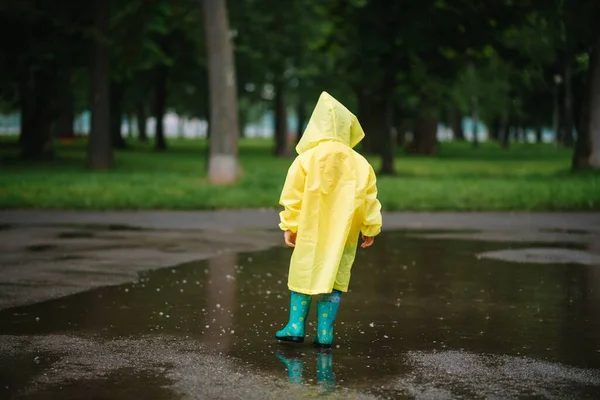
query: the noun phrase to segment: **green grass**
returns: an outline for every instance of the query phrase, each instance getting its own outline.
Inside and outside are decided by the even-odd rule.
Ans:
[[[89,209],[199,209],[276,207],[284,177],[291,160],[272,158],[270,141],[246,140],[241,141],[240,155],[244,174],[239,184],[228,187],[213,187],[205,181],[205,141],[172,140],[166,153],[155,153],[150,146],[135,144],[131,150],[117,152],[114,171],[92,172],[84,168],[85,142],[58,145],[56,161],[42,164],[26,164],[15,161],[15,148],[5,145],[0,151],[3,161],[0,165],[0,208]],[[437,158],[414,157],[399,153],[396,164],[398,176],[379,178],[380,199],[386,210],[583,210],[600,209],[600,173],[573,174],[569,172],[570,150],[549,145],[516,145],[505,151],[490,143],[473,150],[469,144],[443,143]],[[377,169],[379,163],[376,158],[371,160]]]

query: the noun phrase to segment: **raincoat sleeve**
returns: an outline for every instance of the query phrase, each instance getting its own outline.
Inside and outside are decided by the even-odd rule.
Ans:
[[[289,168],[280,199],[280,204],[285,208],[280,214],[280,222],[279,226],[281,230],[285,231],[289,230],[296,234],[298,230],[298,220],[301,210],[306,174],[298,158],[296,159]]]
[[[362,234],[367,237],[373,237],[378,235],[381,231],[382,222],[381,209],[381,205],[377,197],[377,189],[376,176],[372,168],[370,169],[369,180],[365,201],[364,220],[361,229]]]

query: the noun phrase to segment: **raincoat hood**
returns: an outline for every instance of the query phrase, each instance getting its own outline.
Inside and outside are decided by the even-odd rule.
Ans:
[[[326,92],[322,92],[301,139],[296,146],[297,153],[301,154],[316,146],[323,141],[336,141],[347,145],[352,148],[358,144],[365,136],[364,132],[356,116],[349,111],[344,105]]]

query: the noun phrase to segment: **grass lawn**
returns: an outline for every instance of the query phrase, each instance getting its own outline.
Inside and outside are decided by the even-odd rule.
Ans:
[[[40,164],[26,164],[15,161],[16,148],[6,145],[0,148],[0,208],[81,209],[197,209],[277,207],[279,195],[290,159],[271,158],[271,141],[245,140],[241,142],[240,155],[245,175],[237,185],[229,187],[214,187],[206,183],[205,141],[170,139],[168,152],[155,153],[150,146],[134,143],[131,150],[117,152],[114,171],[92,172],[84,168],[85,141],[59,145],[55,162]],[[571,150],[548,145],[519,144],[506,151],[492,143],[484,144],[477,150],[466,143],[441,143],[439,156],[435,158],[422,158],[399,153],[397,159],[397,177],[379,177],[380,198],[385,210],[583,210],[600,209],[600,173],[573,174],[569,172]],[[378,161],[375,157],[371,162],[378,168]]]

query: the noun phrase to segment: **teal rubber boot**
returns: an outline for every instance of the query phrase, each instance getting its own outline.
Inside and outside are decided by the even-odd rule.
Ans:
[[[288,323],[283,329],[277,332],[275,336],[278,340],[296,343],[301,343],[304,341],[305,333],[305,326],[306,320],[311,304],[311,296],[299,293],[291,291],[290,308],[290,315]]]
[[[341,292],[334,290],[331,294],[325,295],[317,304],[317,329],[315,338],[313,339],[313,343],[319,347],[324,348],[331,348],[334,335],[334,323],[339,307],[341,296]]]

